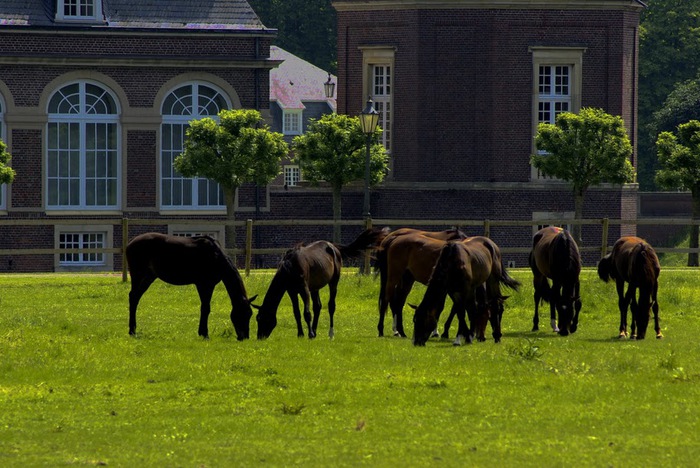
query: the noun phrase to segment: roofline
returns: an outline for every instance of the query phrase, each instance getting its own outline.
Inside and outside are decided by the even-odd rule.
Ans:
[[[363,11],[396,10],[450,9],[456,10],[465,9],[479,9],[486,10],[492,9],[547,10],[551,9],[562,10],[637,10],[648,7],[642,0],[332,0],[332,6],[338,11]]]
[[[278,31],[277,29],[264,28],[217,29],[165,28],[129,28],[97,26],[42,26],[20,25],[0,25],[0,33],[6,32],[40,34],[78,34],[82,35],[89,34],[112,35],[150,35],[173,36],[181,36],[186,33],[189,36],[230,35],[235,35],[243,37],[267,37],[276,38]]]

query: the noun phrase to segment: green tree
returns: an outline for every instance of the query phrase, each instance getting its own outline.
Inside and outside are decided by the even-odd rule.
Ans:
[[[186,134],[184,152],[175,159],[174,164],[175,169],[186,177],[202,177],[218,182],[223,189],[227,211],[227,219],[231,222],[235,220],[235,201],[236,191],[243,183],[254,183],[264,186],[280,173],[280,160],[288,154],[289,147],[280,133],[271,132],[267,126],[262,123],[261,114],[256,110],[244,109],[242,110],[223,110],[218,114],[219,123],[210,117],[191,122]],[[235,225],[228,223],[226,227],[226,243],[228,248],[236,248]]]
[[[358,117],[336,114],[326,114],[317,120],[313,120],[304,134],[294,138],[293,145],[295,160],[299,165],[304,179],[316,184],[324,180],[332,187],[332,197],[334,226],[333,237],[334,242],[340,242],[341,227],[339,223],[341,219],[341,193],[343,186],[353,181],[364,180],[365,173],[367,136],[363,134]],[[386,151],[382,144],[377,142],[382,130],[377,128],[373,136],[370,151],[370,185],[375,185],[382,181],[388,168]]]
[[[606,182],[619,184],[634,181],[634,169],[630,160],[633,151],[622,120],[619,116],[612,116],[600,109],[592,108],[583,108],[579,114],[569,113],[558,114],[554,125],[546,123],[539,124],[536,139],[537,148],[548,154],[536,154],[531,156],[531,163],[545,175],[568,181],[573,189],[575,212],[575,219],[582,219],[584,198],[587,188]],[[576,241],[581,245],[581,225],[574,224],[573,235]]]
[[[10,154],[7,150],[6,144],[0,139],[0,184],[5,184],[10,183],[14,180],[15,172],[8,164],[11,158]]]
[[[658,167],[654,145],[657,135],[650,126],[654,118],[654,113],[659,110],[677,83],[690,79],[695,76],[700,68],[700,0],[648,0],[648,7],[643,11],[640,26],[638,134],[638,178],[641,190],[651,190],[655,187],[654,180],[655,172]]]
[[[667,131],[660,134],[656,142],[658,156],[661,167],[656,174],[656,180],[659,185],[668,189],[683,189],[690,190],[692,198],[692,220],[700,220],[700,121],[692,120],[686,123],[679,125],[677,129],[678,135]],[[699,230],[697,225],[691,225],[689,247],[698,248],[698,234]],[[688,259],[688,266],[698,266],[698,253],[690,253]]]
[[[279,30],[274,44],[325,70],[334,73],[337,68],[337,49],[336,14],[330,0],[248,0],[250,4],[265,26]]]

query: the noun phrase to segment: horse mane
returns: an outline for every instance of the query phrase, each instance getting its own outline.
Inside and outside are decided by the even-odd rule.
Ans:
[[[436,296],[441,296],[446,289],[449,277],[448,272],[449,274],[452,259],[456,257],[455,250],[459,247],[453,242],[448,242],[443,246],[433,269],[425,294],[425,298],[433,299]]]
[[[359,257],[366,249],[371,248],[376,250],[383,239],[389,234],[389,228],[371,228],[364,231],[352,242],[347,245],[337,244],[333,244],[339,251],[343,259],[354,258]]]

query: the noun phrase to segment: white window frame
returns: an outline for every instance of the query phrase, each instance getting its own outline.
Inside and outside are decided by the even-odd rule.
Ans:
[[[62,242],[62,236],[69,235],[76,235],[80,237],[77,240],[78,248],[83,248],[108,249],[113,247],[113,225],[56,225],[54,231],[56,249],[64,248],[64,242]],[[113,271],[113,254],[106,252],[102,253],[97,252],[93,253],[75,253],[65,254],[57,253],[54,257],[54,263],[55,271],[74,271],[78,270],[93,271]],[[91,241],[87,236],[98,235],[102,236],[101,247],[92,247],[85,244]],[[78,259],[74,261],[66,258],[67,255],[72,256],[77,255]]]
[[[68,22],[72,21],[85,22],[97,22],[102,21],[103,17],[102,4],[102,0],[56,0],[56,12],[55,19],[60,22],[64,21]],[[84,8],[92,8],[92,15],[82,14],[80,10]],[[72,7],[76,8],[76,14],[66,14],[66,8],[70,8]]]
[[[172,224],[168,225],[168,235],[189,237],[207,235],[215,239],[223,246],[225,245],[224,238],[225,240],[225,231],[222,225],[201,224],[197,223],[195,224]]]
[[[301,175],[301,171],[299,165],[283,165],[284,175],[284,185],[287,187],[293,187],[297,186],[302,179]]]
[[[567,112],[578,113],[581,107],[582,69],[583,55],[587,49],[583,47],[542,47],[538,46],[528,48],[532,55],[532,136],[531,154],[542,154],[535,146],[535,137],[540,119],[540,103],[547,102],[554,105],[561,103],[568,107]],[[564,95],[555,91],[556,83],[551,82],[552,93],[540,93],[540,67],[568,67],[568,94]],[[539,170],[531,165],[531,180],[539,181],[548,180],[557,180],[543,176]],[[551,109],[548,123],[553,123],[560,110]]]
[[[114,93],[101,83],[87,80],[65,83],[51,95],[47,106],[48,119],[46,135],[46,188],[46,211],[86,210],[91,211],[111,211],[119,209],[121,197],[121,136],[119,103]],[[95,145],[100,141],[100,132],[106,131],[112,138],[104,138],[112,142],[102,147],[88,148],[88,133],[94,129]],[[67,107],[69,112],[50,112],[55,100],[60,100],[57,107]],[[77,101],[71,98],[77,94],[66,94],[72,86],[78,86]],[[96,87],[101,94],[97,98],[87,90],[88,86]],[[68,146],[61,146],[65,142],[62,136],[64,130],[68,130]],[[68,190],[70,199],[66,202],[62,201],[64,190]],[[72,141],[70,134],[77,130],[77,141]],[[88,169],[94,166],[95,174],[89,174]],[[77,201],[69,194],[77,192]],[[54,148],[54,133],[58,144]],[[51,193],[56,187],[56,197]],[[105,202],[98,202],[103,195]],[[108,105],[114,107],[110,112]],[[87,189],[92,185],[92,190]]]
[[[190,121],[208,117],[218,121],[218,111],[231,108],[231,101],[223,91],[212,83],[201,81],[191,81],[179,84],[167,93],[161,105],[161,128],[159,166],[159,191],[160,209],[164,211],[225,211],[226,207],[222,189],[216,182],[203,178],[187,178],[178,173],[172,166],[172,162],[184,149],[185,133]],[[212,98],[203,94],[201,88],[207,88],[216,93]],[[187,92],[186,88],[190,88],[191,92],[179,96],[175,93]],[[170,109],[165,108],[170,104]],[[169,103],[171,96],[173,100]]]
[[[302,134],[303,120],[302,122],[303,112],[304,111],[295,109],[296,110],[283,110],[283,135],[298,135]]]
[[[383,129],[380,141],[386,149],[387,153],[391,156],[393,139],[393,116],[395,112],[393,105],[393,91],[395,84],[395,59],[396,47],[384,46],[372,46],[360,47],[363,59],[363,105],[367,97],[371,97],[374,102],[374,107],[379,113],[379,126]],[[391,167],[393,161],[390,156],[390,170],[388,174],[392,174]]]

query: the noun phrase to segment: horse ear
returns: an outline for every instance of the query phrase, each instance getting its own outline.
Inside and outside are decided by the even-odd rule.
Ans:
[[[408,306],[415,310],[417,310],[418,306],[415,305],[410,303],[407,303]]]
[[[257,294],[252,297],[248,298],[248,302],[251,303],[259,296]]]
[[[499,298],[501,302],[503,302],[509,298],[511,296],[500,296],[500,298]]]

